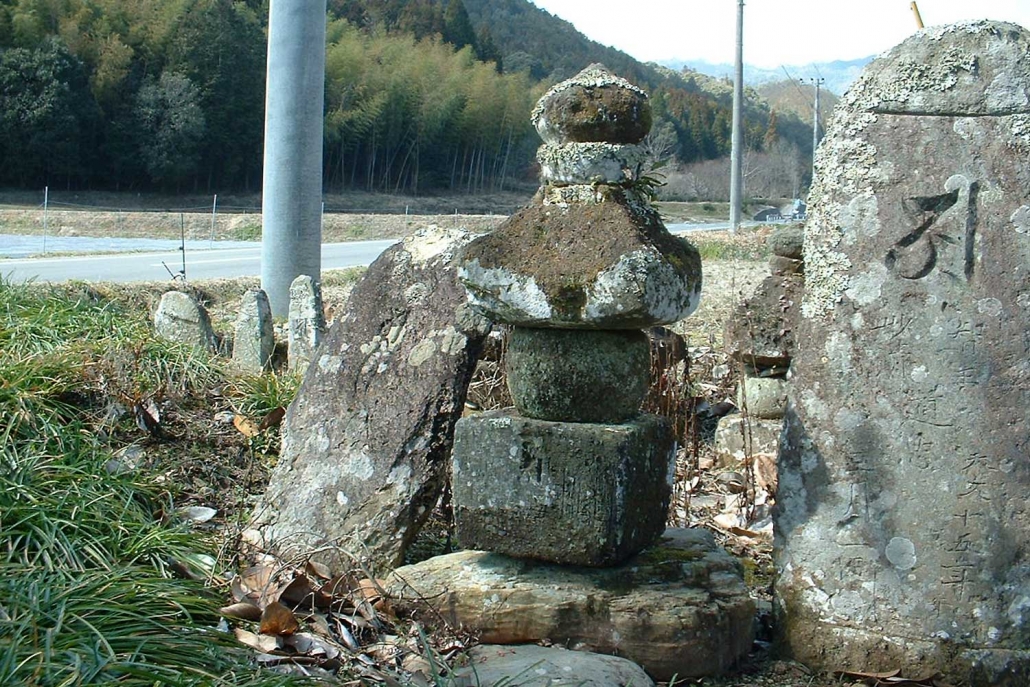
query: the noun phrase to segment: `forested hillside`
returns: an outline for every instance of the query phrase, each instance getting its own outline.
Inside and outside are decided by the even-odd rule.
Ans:
[[[589,41],[567,23],[521,0],[329,0],[326,82],[325,177],[327,190],[356,189],[415,193],[438,189],[480,192],[534,179],[533,154],[539,142],[527,121],[534,102],[549,85],[598,60],[650,91],[657,121],[648,143],[654,161],[672,157],[686,163],[729,154],[731,90],[726,82],[640,63],[625,54]],[[9,186],[182,191],[256,191],[260,185],[267,0],[0,0],[0,160],[0,184]],[[781,140],[807,154],[805,127],[792,113],[778,116],[753,92],[746,113],[746,140],[754,151]]]

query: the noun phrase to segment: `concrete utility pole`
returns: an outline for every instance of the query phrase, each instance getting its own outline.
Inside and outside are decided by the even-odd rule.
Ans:
[[[738,0],[736,35],[736,52],[733,107],[732,120],[731,159],[730,217],[731,231],[736,232],[739,228],[741,221],[742,200],[741,195],[742,178],[743,138],[742,116],[743,100],[743,16],[744,0]]]
[[[261,284],[267,294],[274,316],[288,315],[290,283],[302,274],[320,281],[323,115],[327,0],[271,0],[268,35],[262,217],[263,222]]]
[[[825,83],[825,78],[810,78],[809,81],[813,84],[815,89],[814,104],[813,133],[812,171],[812,178],[813,184],[815,179],[815,163],[816,151],[819,141],[820,98],[820,89],[822,84]]]

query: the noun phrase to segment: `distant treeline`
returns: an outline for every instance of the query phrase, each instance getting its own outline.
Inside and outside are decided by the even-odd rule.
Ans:
[[[532,179],[533,154],[539,142],[528,121],[532,105],[547,86],[596,60],[650,90],[657,120],[650,146],[656,157],[673,156],[684,162],[715,158],[729,153],[731,102],[727,83],[642,64],[623,54],[587,41],[568,24],[522,0],[330,0],[326,72],[325,175],[327,188],[417,192],[432,189],[479,191],[504,188],[515,180]],[[25,188],[44,185],[123,190],[256,190],[260,184],[268,0],[0,0],[0,177],[0,184]],[[747,139],[756,151],[782,137],[804,148],[807,129],[791,115],[777,117],[757,99],[746,110]]]

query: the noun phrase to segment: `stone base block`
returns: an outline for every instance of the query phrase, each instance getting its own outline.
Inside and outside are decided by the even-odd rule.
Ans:
[[[744,584],[740,563],[716,545],[709,531],[669,529],[659,543],[616,567],[600,569],[553,565],[478,551],[464,551],[401,567],[385,583],[392,604],[402,612],[419,608],[426,618],[424,603],[428,600],[448,623],[475,631],[483,644],[523,644],[544,641],[580,650],[621,656],[641,666],[655,681],[692,679],[724,673],[749,652],[753,639],[755,606]]]
[[[905,672],[915,675],[940,674],[947,682],[975,687],[1025,687],[1030,684],[1030,649],[1013,649],[985,646],[972,646],[940,637],[922,638],[898,635],[825,621],[802,605],[785,602],[782,595],[776,606],[776,625],[780,630],[776,648],[783,654],[812,667],[872,672],[892,670],[905,665]],[[788,596],[795,590],[787,590],[785,585],[779,585],[777,593]]]
[[[564,564],[599,566],[617,564],[655,541],[664,529],[671,490],[674,441],[668,421],[653,415],[641,415],[622,425],[550,422],[525,418],[508,411],[497,411],[463,419],[457,423],[453,451],[452,499],[459,540],[462,546]]]

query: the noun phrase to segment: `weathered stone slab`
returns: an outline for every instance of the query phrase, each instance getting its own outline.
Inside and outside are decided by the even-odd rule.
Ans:
[[[724,335],[724,342],[729,355],[752,369],[783,368],[785,372],[790,362],[795,344],[798,313],[806,281],[799,275],[771,275],[760,284],[753,295],[736,308],[726,324]]]
[[[455,671],[455,676],[465,684],[477,687],[555,687],[562,685],[581,687],[653,687],[654,683],[641,668],[627,659],[595,653],[534,645],[478,645],[469,651],[469,666]]]
[[[505,358],[507,382],[516,408],[525,417],[563,422],[620,423],[638,414],[649,387],[650,347],[647,335],[638,330],[614,330],[610,331],[535,329],[516,327],[511,334]]]
[[[715,434],[714,447],[716,458],[716,466],[722,468],[738,468],[750,456],[761,453],[774,454],[778,452],[783,424],[782,420],[764,420],[756,418],[745,418],[739,414],[731,414],[720,418]]]
[[[462,419],[457,425],[453,455],[452,498],[460,545],[561,563],[584,565],[614,565],[654,542],[664,530],[671,489],[674,442],[667,420],[651,415],[638,415],[634,421],[619,425],[550,422],[525,418],[506,411],[496,411]]]
[[[755,377],[745,376],[739,383],[737,393],[737,407],[745,411],[749,417],[768,420],[777,420],[783,418],[787,403],[787,394],[789,385],[786,379],[782,377]]]
[[[288,366],[290,370],[305,371],[313,358],[315,352],[325,335],[326,324],[320,284],[308,275],[300,275],[290,285],[288,356]]]
[[[261,289],[249,289],[243,296],[235,325],[232,358],[234,362],[239,368],[259,374],[270,369],[275,347],[275,342],[272,315],[267,294]]]
[[[679,321],[694,311],[700,299],[701,265],[699,253],[692,245],[668,233],[654,208],[636,204],[627,195],[614,191],[601,202],[566,205],[539,202],[519,211],[492,233],[475,240],[459,273],[474,305],[497,321],[523,326],[600,329],[636,329]]]
[[[923,30],[872,64],[845,98],[821,146],[805,238],[806,284],[794,371],[792,401],[782,444],[776,527],[777,590],[782,642],[796,657],[822,667],[874,670],[903,666],[914,673],[942,671],[954,682],[976,685],[1030,685],[1030,425],[1030,34],[1013,24],[982,22]]]
[[[554,565],[478,551],[462,551],[400,568],[386,582],[392,601],[402,612],[408,605],[403,599],[415,599],[415,605],[429,600],[449,624],[474,629],[483,643],[524,644],[545,640],[580,650],[619,655],[639,665],[656,681],[668,681],[675,674],[684,679],[721,674],[751,650],[755,607],[745,587],[739,562],[717,546],[708,531],[669,529],[661,542],[617,567],[601,569]]]
[[[207,311],[189,294],[179,291],[169,291],[163,295],[153,319],[157,335],[165,339],[189,344],[204,350],[215,351],[218,345]]]
[[[455,275],[456,254],[472,238],[467,232],[429,227],[390,248],[374,262],[352,293],[347,313],[333,325],[285,418],[282,453],[261,503],[255,513],[253,525],[265,546],[280,552],[307,552],[335,544],[354,554],[366,555],[376,564],[392,567],[401,561],[405,549],[438,499],[445,477],[454,424],[461,414],[467,387],[488,323],[471,313]],[[329,549],[317,557],[331,566],[353,564],[342,553]]]

